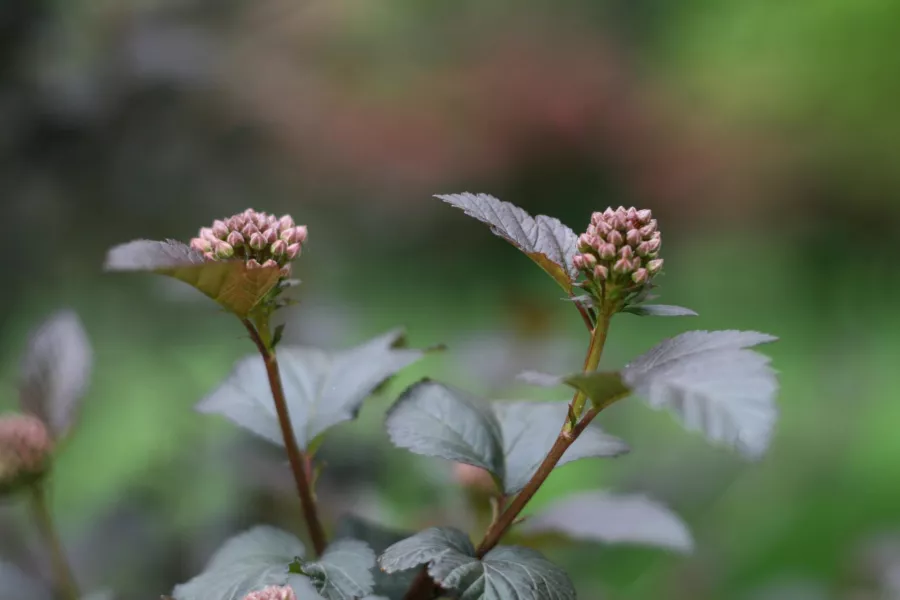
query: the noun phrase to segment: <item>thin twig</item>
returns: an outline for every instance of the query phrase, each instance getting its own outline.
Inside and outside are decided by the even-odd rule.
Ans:
[[[275,350],[269,348],[255,327],[249,320],[243,319],[242,321],[263,358],[287,454],[300,499],[308,531],[316,553],[319,557],[325,552],[327,541],[319,515],[307,468],[308,458],[298,445],[294,434],[284,392]]]
[[[80,593],[72,571],[67,560],[51,513],[47,502],[46,493],[43,483],[37,483],[32,487],[31,502],[36,523],[51,555],[54,583],[55,588],[65,600],[76,600],[80,599]]]

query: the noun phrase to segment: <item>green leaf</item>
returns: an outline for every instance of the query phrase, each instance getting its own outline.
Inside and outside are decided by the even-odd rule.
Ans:
[[[45,422],[55,437],[61,437],[68,431],[75,421],[80,403],[88,386],[92,370],[93,354],[89,339],[76,313],[70,310],[63,310],[53,315],[37,328],[31,335],[21,363],[20,372],[20,404],[23,411],[35,415]]]
[[[510,203],[502,201],[488,194],[461,193],[434,196],[439,199],[462,210],[468,215],[490,226],[493,233],[509,242],[526,254],[559,283],[567,293],[571,293],[578,272],[571,263],[577,249],[577,235],[557,219],[542,215],[533,217],[524,210]]]
[[[624,382],[620,373],[616,372],[606,372],[578,373],[562,377],[533,371],[526,371],[516,376],[520,380],[529,384],[544,387],[553,387],[564,384],[568,385],[582,392],[591,400],[594,405],[602,408],[618,400],[631,394],[631,390]]]
[[[203,573],[186,583],[176,586],[172,594],[175,600],[241,600],[249,593],[271,585],[290,585],[299,598],[314,598],[318,597],[308,577],[289,574],[289,565],[306,551],[303,544],[293,535],[269,526],[257,526],[228,540],[213,556]]]
[[[474,548],[465,534],[453,528],[431,528],[388,548],[379,560],[382,568],[389,571],[399,568],[408,569],[421,564],[427,565],[429,575],[443,588],[462,600],[575,600],[575,590],[568,576],[558,567],[549,562],[542,554],[534,550],[518,547],[498,547],[487,553],[482,560],[476,558]]]
[[[335,539],[356,539],[364,541],[373,549],[376,554],[380,554],[390,546],[414,534],[409,532],[393,530],[354,516],[346,516],[338,521],[335,533]],[[373,594],[391,600],[402,600],[413,582],[417,574],[417,570],[400,571],[389,574],[380,569],[373,569],[374,583]]]
[[[655,305],[640,304],[628,306],[621,311],[640,316],[699,316],[696,312],[690,309],[678,306],[666,305]]]
[[[693,539],[687,527],[679,517],[663,505],[640,494],[616,495],[600,491],[580,493],[557,502],[527,520],[518,531],[528,534],[560,533],[574,539],[618,544],[653,546],[689,553],[693,548]]]
[[[558,436],[567,416],[568,404],[555,402],[494,402],[493,408],[500,424],[504,445],[505,467],[504,490],[507,495],[513,495],[524,487],[543,461]],[[567,450],[556,466],[561,466],[575,460],[593,457],[615,457],[628,452],[629,448],[624,442],[603,432],[597,424],[592,423]]]
[[[321,558],[317,562],[303,563],[302,571],[311,578],[320,595],[329,600],[353,600],[370,594],[373,590],[374,580],[371,571],[375,564],[375,553],[365,542],[348,539],[338,539],[331,544]]]
[[[388,434],[395,445],[418,454],[443,458],[484,468],[502,481],[504,473],[502,437],[499,424],[488,403],[462,390],[425,379],[409,387],[389,410],[385,421]]]
[[[144,271],[165,275],[187,283],[215,301],[227,310],[242,318],[246,317],[255,306],[275,287],[282,275],[278,267],[248,269],[244,260],[205,261],[202,255],[184,244],[173,240],[160,241],[136,240],[110,249],[107,255],[104,270],[114,272],[125,272]]]
[[[747,348],[777,340],[772,336],[756,332],[736,331],[693,331],[668,339],[633,361],[622,370],[622,380],[655,409],[667,408],[677,415],[688,430],[700,431],[712,442],[733,446],[747,458],[754,459],[762,455],[768,447],[777,417],[776,398],[778,383],[768,357]]]
[[[402,330],[395,330],[349,350],[330,352],[308,347],[282,346],[277,353],[285,395],[296,439],[301,448],[307,449],[316,437],[334,425],[355,418],[363,402],[384,379],[421,358],[422,350],[393,348],[394,342],[403,335]],[[198,412],[221,414],[236,424],[281,446],[283,441],[263,360],[257,355],[251,355],[239,361],[224,382],[196,406]]]
[[[475,557],[475,549],[468,536],[460,530],[450,527],[434,527],[425,530],[392,545],[385,550],[378,559],[379,566],[387,573],[392,573],[409,570],[423,564],[428,564],[449,552]]]

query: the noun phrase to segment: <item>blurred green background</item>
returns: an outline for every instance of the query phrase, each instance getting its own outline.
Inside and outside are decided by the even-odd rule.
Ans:
[[[688,558],[654,550],[579,544],[546,548],[551,558],[568,568],[583,598],[645,599],[850,597],[849,590],[876,589],[880,563],[870,546],[900,530],[900,383],[895,244],[900,227],[900,3],[887,0],[750,1],[560,0],[6,0],[0,4],[0,202],[2,206],[0,328],[4,409],[15,406],[18,362],[28,331],[58,307],[77,309],[96,348],[96,365],[80,429],[60,457],[53,481],[53,504],[84,587],[110,587],[127,599],[154,598],[197,572],[218,543],[241,528],[260,521],[299,528],[299,511],[279,453],[217,418],[198,415],[191,409],[252,347],[237,323],[183,285],[148,276],[104,276],[100,271],[106,247],[138,237],[189,239],[200,226],[248,207],[292,215],[310,228],[310,241],[298,266],[300,306],[287,312],[286,341],[340,349],[401,324],[415,346],[449,345],[416,365],[365,406],[360,421],[340,427],[325,444],[320,492],[329,520],[349,510],[407,528],[442,522],[477,529],[477,519],[447,465],[392,449],[381,428],[382,414],[403,387],[425,374],[502,398],[558,398],[514,383],[513,376],[526,368],[558,373],[579,365],[587,340],[578,315],[545,274],[475,221],[429,197],[436,192],[485,191],[583,230],[592,211],[622,204],[653,208],[665,239],[661,301],[697,309],[697,319],[616,318],[604,362],[612,367],[685,328],[743,328],[774,333],[782,341],[766,348],[782,377],[781,418],[772,451],[759,464],[745,464],[633,400],[611,408],[601,421],[635,448],[617,461],[586,461],[558,470],[534,501],[537,508],[572,490],[602,488],[650,493],[683,514],[696,536],[697,552]],[[43,555],[21,505],[0,506],[0,557],[40,570]]]

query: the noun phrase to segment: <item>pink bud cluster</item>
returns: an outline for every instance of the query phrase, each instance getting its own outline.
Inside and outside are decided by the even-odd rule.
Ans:
[[[18,479],[39,475],[46,469],[53,447],[52,439],[44,423],[33,415],[14,414],[0,417],[0,488],[13,483]]]
[[[259,591],[253,592],[245,596],[243,600],[297,600],[296,594],[290,586],[270,586]]]
[[[663,267],[663,260],[657,258],[661,244],[661,237],[650,210],[638,210],[633,207],[627,208],[621,207],[616,209],[608,208],[603,212],[595,212],[585,233],[579,236],[577,246],[579,253],[574,256],[573,263],[576,268],[585,274],[588,279],[600,282],[609,282],[627,287],[646,284]]]
[[[210,261],[236,258],[245,260],[248,268],[281,267],[286,277],[290,274],[290,261],[299,256],[308,234],[306,225],[296,225],[289,215],[279,217],[250,209],[223,220],[216,220],[211,227],[201,228],[198,237],[192,239],[190,243],[191,248],[203,254],[204,258]]]

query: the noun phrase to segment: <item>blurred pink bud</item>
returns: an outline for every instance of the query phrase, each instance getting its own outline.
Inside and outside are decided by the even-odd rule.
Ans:
[[[221,220],[217,220],[213,222],[212,230],[213,234],[217,239],[224,240],[227,236],[229,232],[229,229],[225,223]]]
[[[255,259],[250,258],[246,263],[246,268],[249,269],[258,269],[262,267],[262,265]]]
[[[652,219],[649,223],[641,228],[640,231],[643,237],[647,237],[653,234],[657,229],[657,221]]]
[[[39,475],[46,469],[53,449],[52,439],[44,423],[35,416],[22,414],[13,414],[0,417],[0,488],[13,484],[18,478]]]
[[[597,258],[592,254],[588,253],[583,255],[583,259],[586,269],[592,269],[596,266],[597,262]]]
[[[577,243],[577,247],[580,251],[585,252],[592,248],[592,236],[586,233],[579,235]]]
[[[270,251],[274,257],[279,257],[283,256],[286,252],[288,246],[286,242],[282,240],[277,240],[270,246]]]
[[[231,258],[234,254],[234,250],[231,245],[224,241],[218,241],[214,246],[214,252],[217,258],[224,259]]]
[[[212,244],[208,240],[201,238],[193,238],[190,243],[190,246],[192,249],[202,253],[206,253],[212,251]]]
[[[614,245],[618,247],[623,245],[625,240],[621,233],[616,230],[612,230],[606,237],[607,242]]]
[[[637,284],[642,284],[646,282],[649,278],[649,274],[647,270],[643,268],[638,268],[632,275],[632,280]]]
[[[640,224],[644,225],[648,223],[652,217],[652,210],[647,209],[637,211],[636,216],[637,219]]]
[[[268,586],[262,590],[250,593],[245,596],[243,600],[297,600],[296,594],[290,586]]]
[[[632,270],[631,260],[624,258],[622,258],[615,262],[612,268],[615,273],[622,274],[626,274]]]
[[[278,222],[279,228],[282,230],[293,228],[295,225],[293,218],[289,215],[286,214],[281,217]]]
[[[264,262],[261,265],[262,268],[275,268],[279,266],[277,262],[273,259],[269,259]]]
[[[282,267],[280,272],[282,277],[290,277],[292,273],[292,265],[289,263]]]
[[[266,239],[261,233],[257,232],[250,236],[249,246],[255,250],[260,251],[268,245]]]
[[[595,278],[605,282],[609,275],[609,271],[607,267],[602,265],[597,265],[594,269],[593,273]]]
[[[608,221],[614,218],[615,214],[615,211],[610,207],[609,207],[604,210],[603,215],[604,219]]]
[[[626,240],[629,245],[636,247],[643,241],[643,237],[640,232],[636,229],[630,229],[626,235]]]
[[[295,242],[301,243],[305,243],[308,237],[308,229],[306,225],[302,225],[295,227]]]
[[[214,253],[210,251],[211,252],[205,252],[203,256],[206,260],[210,261],[214,261],[217,259]]]
[[[244,240],[242,234],[237,231],[232,231],[225,240],[233,247],[238,247],[244,244]]]
[[[601,260],[610,260],[616,257],[616,246],[612,243],[605,243],[600,245],[598,253]]]
[[[605,238],[613,229],[611,225],[605,221],[601,221],[596,227],[597,234],[601,237],[605,239]]]
[[[261,233],[265,239],[267,244],[271,244],[275,242],[278,238],[278,233],[276,228],[273,225]]]
[[[633,251],[631,246],[623,246],[618,253],[621,258],[631,259],[633,256]]]
[[[602,222],[603,222],[603,213],[599,212],[593,212],[591,216],[591,224],[596,226],[597,225]]]
[[[454,463],[453,470],[454,479],[462,486],[481,490],[487,492],[495,491],[495,484],[493,479],[489,472],[479,467],[462,463]]]
[[[581,270],[585,269],[584,255],[580,254],[576,254],[573,259],[573,265],[576,269]]]
[[[211,242],[217,239],[212,229],[213,228],[205,227],[200,229],[199,234],[198,234],[200,238],[205,239]]]
[[[633,207],[629,207],[626,211],[626,218],[629,220],[633,220],[637,218],[637,212],[636,208],[632,206]]]
[[[642,265],[642,260],[640,257],[637,257],[633,258],[631,263],[632,265],[632,269],[635,270],[641,267]]]
[[[298,256],[301,252],[301,246],[299,243],[295,243],[288,246],[286,250],[286,255],[289,260],[292,260]]]
[[[638,248],[638,254],[644,256],[650,256],[656,253],[660,249],[661,243],[660,239],[661,238],[657,237],[640,244]]]
[[[648,262],[646,268],[650,275],[654,275],[659,272],[662,268],[663,264],[663,259],[656,259]]]
[[[247,239],[251,238],[253,234],[259,233],[259,229],[254,223],[250,222],[241,229],[242,236]]]

